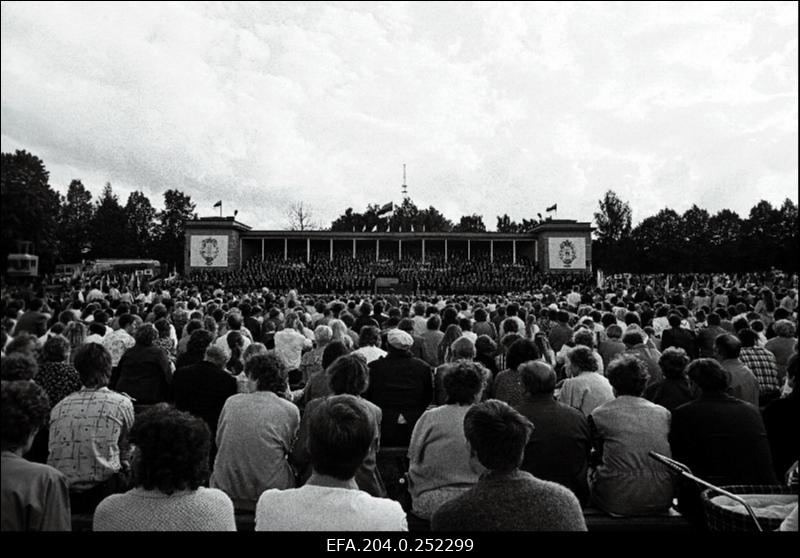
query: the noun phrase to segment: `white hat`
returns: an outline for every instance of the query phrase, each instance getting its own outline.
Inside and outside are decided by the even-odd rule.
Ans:
[[[393,347],[397,349],[409,349],[413,344],[413,337],[405,331],[398,329],[388,331],[387,338],[388,343]]]

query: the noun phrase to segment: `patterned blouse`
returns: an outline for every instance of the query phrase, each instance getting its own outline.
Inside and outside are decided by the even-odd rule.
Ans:
[[[43,388],[47,394],[50,402],[51,408],[57,403],[69,395],[79,390],[83,387],[77,370],[71,365],[64,362],[47,362],[42,364],[35,378],[35,382]]]

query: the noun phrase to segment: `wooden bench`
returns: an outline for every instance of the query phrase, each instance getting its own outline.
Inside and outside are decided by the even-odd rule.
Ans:
[[[665,514],[650,516],[618,517],[609,515],[602,511],[595,508],[584,508],[584,516],[588,530],[592,532],[652,531],[691,532],[696,530],[680,513],[672,508]]]

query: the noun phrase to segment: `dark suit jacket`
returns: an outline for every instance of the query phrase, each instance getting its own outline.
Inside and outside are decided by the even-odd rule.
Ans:
[[[186,411],[204,420],[211,430],[213,440],[215,439],[218,420],[222,409],[227,398],[237,393],[237,383],[235,377],[208,361],[203,361],[193,365],[178,369],[175,373],[172,385],[173,399],[178,410]]]
[[[126,393],[135,399],[135,405],[147,405],[167,401],[170,397],[171,367],[167,356],[164,350],[158,347],[144,347],[136,345],[125,353],[121,359],[117,368],[118,378],[115,385],[109,386],[114,390]]]
[[[554,400],[551,393],[532,397],[526,396],[516,409],[534,424],[534,430],[526,448],[521,469],[529,472],[540,479],[556,482],[572,490],[582,504],[586,504],[589,496],[587,477],[588,462],[590,450],[590,430],[586,417],[578,410]]]
[[[726,333],[726,330],[718,326],[708,326],[708,327],[701,329],[697,337],[698,352],[700,357],[708,358],[712,358],[715,356],[714,349],[714,342],[717,336]]]
[[[762,413],[772,453],[776,475],[782,480],[789,467],[796,461],[800,459],[800,445],[798,441],[797,426],[800,421],[800,396],[796,387],[789,396],[774,401],[765,408]]]
[[[414,426],[421,415],[433,400],[433,380],[431,367],[424,361],[414,357],[407,351],[397,351],[391,348],[388,354],[369,364],[369,386],[363,396],[380,407],[383,413],[381,428],[381,438],[383,446],[407,446]],[[403,420],[398,422],[402,414]]]
[[[674,459],[688,466],[695,475],[716,486],[740,484],[779,484],[775,474],[767,434],[759,410],[755,406],[725,394],[703,394],[697,400],[678,407],[672,413],[670,444]],[[695,482],[682,482],[679,488],[679,504],[682,512],[691,522],[704,522],[700,494]]]

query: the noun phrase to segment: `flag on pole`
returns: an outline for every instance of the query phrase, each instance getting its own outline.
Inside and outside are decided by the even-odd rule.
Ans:
[[[381,215],[388,212],[392,212],[393,210],[393,202],[390,202],[380,207],[377,213],[377,215]]]
[[[222,205],[222,201],[221,200],[217,202],[213,205],[214,208],[223,206]]]
[[[557,209],[557,203],[553,205],[547,208],[546,207],[546,212],[550,212],[558,210]]]

